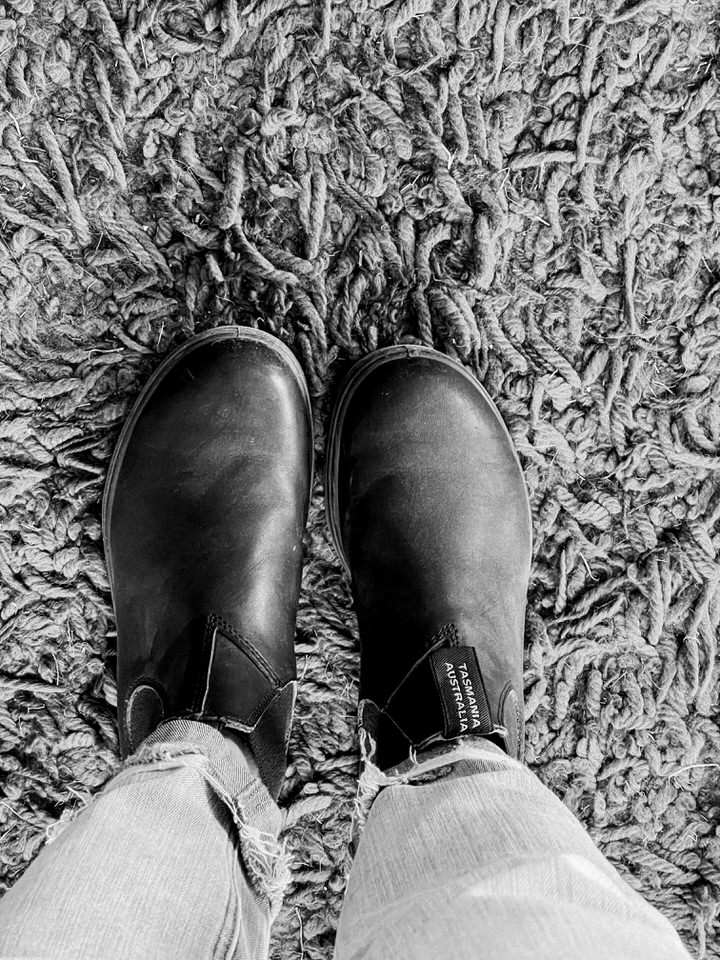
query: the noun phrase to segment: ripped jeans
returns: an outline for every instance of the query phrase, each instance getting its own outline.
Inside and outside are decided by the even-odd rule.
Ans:
[[[586,960],[689,960],[671,924],[634,892],[607,862],[566,807],[524,767],[490,743],[476,740],[447,745],[388,777],[370,766],[360,786],[358,824],[367,818],[350,877],[336,941],[337,960],[438,960],[470,960],[475,957],[544,960],[582,956]],[[289,867],[278,839],[282,816],[261,782],[253,777],[241,756],[214,727],[179,719],[162,724],[96,798],[37,858],[0,903],[0,959],[89,960],[253,960],[267,956],[271,922],[280,907]]]

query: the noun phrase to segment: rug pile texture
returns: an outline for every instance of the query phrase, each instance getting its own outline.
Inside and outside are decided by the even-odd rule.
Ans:
[[[670,919],[697,958],[720,957],[720,744],[717,643],[720,614],[720,24],[713,0],[249,0],[1,0],[0,19],[0,885],[10,886],[54,832],[86,803],[117,767],[114,628],[101,540],[100,499],[109,456],[129,405],[163,355],[194,332],[227,323],[251,324],[280,336],[301,361],[314,399],[320,468],[331,393],[351,360],[400,340],[432,344],[475,370],[497,403],[519,448],[532,500],[535,538],[526,645],[527,762],[578,816],[619,871]],[[283,803],[294,879],[273,936],[273,957],[329,958],[348,866],[346,851],[358,765],[356,731],[358,640],[349,587],[329,544],[318,478],[310,518],[297,642],[300,694]]]

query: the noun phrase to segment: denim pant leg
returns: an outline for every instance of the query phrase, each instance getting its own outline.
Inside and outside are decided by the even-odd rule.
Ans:
[[[392,960],[404,956],[416,960],[506,960],[569,960],[581,957],[585,960],[690,960],[673,926],[618,875],[568,809],[522,764],[507,757],[497,746],[474,742],[448,754],[447,747],[386,776],[370,765],[361,782],[358,802],[360,818],[372,802],[351,873],[336,942],[336,960]]]
[[[262,783],[251,775],[241,756],[216,729],[198,722],[178,720],[162,724],[86,809],[42,852],[0,902],[0,957],[57,960],[218,960],[266,958],[270,923],[279,908],[287,876],[286,861],[277,841],[281,814]]]

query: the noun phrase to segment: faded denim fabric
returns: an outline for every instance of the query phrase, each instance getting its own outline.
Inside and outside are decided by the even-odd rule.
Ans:
[[[251,775],[241,755],[212,726],[178,719],[161,725],[102,791],[38,856],[21,878],[0,901],[0,957],[63,960],[187,960],[265,957],[271,920],[280,907],[288,870],[277,839],[282,815],[261,782]]]
[[[451,749],[446,743],[413,758],[387,776],[367,762],[358,793],[357,823],[365,823],[350,876],[336,942],[336,960],[388,960],[401,957],[416,960],[681,960],[690,960],[673,926],[622,879],[599,851],[577,819],[527,768],[488,741],[467,738]],[[373,745],[362,741],[365,755]]]
[[[358,795],[357,824],[365,824],[351,874],[336,945],[336,960],[471,960],[524,960],[619,960],[687,960],[688,956],[671,925],[620,878],[566,807],[525,768],[490,743],[469,741],[423,754],[388,776],[367,764]],[[284,854],[277,841],[282,816],[262,784],[252,776],[240,756],[215,729],[188,720],[164,723],[90,805],[45,849],[0,903],[0,960],[38,958],[59,960],[261,960],[267,956],[270,925],[288,875]]]

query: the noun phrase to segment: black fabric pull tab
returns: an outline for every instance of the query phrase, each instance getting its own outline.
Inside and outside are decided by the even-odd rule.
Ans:
[[[432,670],[441,701],[444,720],[444,737],[451,738],[467,735],[487,735],[494,731],[489,706],[475,649],[467,646],[453,646],[435,650],[430,656]]]

